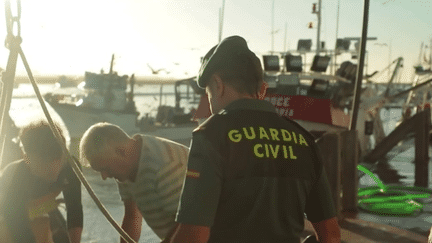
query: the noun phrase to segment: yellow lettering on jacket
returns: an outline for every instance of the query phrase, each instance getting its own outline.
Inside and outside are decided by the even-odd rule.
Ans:
[[[265,151],[266,153],[265,154],[268,159],[269,157],[269,149],[268,144],[264,144]]]
[[[277,145],[271,144],[255,144],[253,147],[253,151],[254,155],[258,158],[266,158],[275,159],[282,158],[287,159],[294,160],[298,159],[294,152],[293,146],[282,145],[278,144]]]
[[[304,144],[305,146],[309,146],[306,141],[302,134],[299,134],[299,144],[302,145]]]
[[[304,152],[299,153],[297,150],[301,147],[308,147],[309,145],[303,133],[298,133],[284,129],[259,127],[242,127],[228,131],[228,136],[229,140],[235,143],[239,143],[243,140],[253,142],[258,142],[253,145],[241,145],[244,146],[252,146],[251,149],[256,158],[263,159],[267,158],[274,159],[281,158],[289,160],[296,160],[299,154],[308,154]]]
[[[272,154],[273,158],[277,158],[278,156],[279,146],[281,145],[275,145],[275,147],[272,147],[274,146],[270,144],[269,146]]]
[[[269,129],[271,136],[272,140],[275,141],[279,141],[278,134],[279,133],[277,129],[271,128],[269,128]]]
[[[293,131],[292,133],[293,139],[296,144],[297,144],[297,138],[295,133]]]
[[[263,139],[264,137],[268,140],[270,140],[269,136],[268,136],[266,131],[264,127],[259,127],[260,135],[260,139]]]
[[[230,130],[228,133],[228,137],[229,137],[231,141],[236,142],[240,142],[242,138],[242,137],[238,130]]]
[[[248,131],[246,127],[244,127],[243,130],[246,138],[250,140],[255,139],[256,135],[255,136],[255,132],[253,128],[253,127],[248,128],[250,129],[250,134],[248,134]]]
[[[281,129],[282,136],[284,141],[291,141],[291,139],[292,139],[290,134],[287,130],[283,129]]]
[[[255,156],[257,156],[259,158],[263,158],[264,156],[264,154],[259,152],[258,149],[262,149],[263,145],[262,147],[262,144],[256,144],[254,147],[254,152]]]
[[[284,158],[289,159],[287,158],[293,159],[297,159],[297,156],[295,156],[293,150],[292,146],[283,146],[283,148]],[[289,155],[288,153],[289,151]]]

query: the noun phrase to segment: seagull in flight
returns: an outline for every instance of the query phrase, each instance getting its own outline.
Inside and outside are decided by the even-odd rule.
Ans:
[[[168,73],[164,68],[163,68],[156,70],[151,67],[150,64],[147,63],[147,65],[151,70],[153,75],[154,74],[159,74],[160,71],[164,71]]]

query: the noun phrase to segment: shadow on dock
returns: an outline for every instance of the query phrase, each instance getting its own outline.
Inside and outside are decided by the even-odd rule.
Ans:
[[[363,243],[370,243],[374,242],[387,243],[403,242],[410,243],[423,243],[427,242],[427,236],[422,235],[418,234],[402,229],[390,226],[367,221],[361,219],[355,218],[345,218],[341,220],[340,219],[339,224],[341,228],[341,242],[352,243],[360,242]],[[309,221],[305,220],[305,230],[301,236],[302,240],[309,235],[314,234],[313,226]]]

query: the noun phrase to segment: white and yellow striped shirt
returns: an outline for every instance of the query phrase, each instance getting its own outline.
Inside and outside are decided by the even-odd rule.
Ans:
[[[137,175],[135,182],[118,183],[120,195],[123,201],[130,199],[134,200],[146,222],[157,235],[162,240],[174,225],[181,192],[187,167],[189,148],[173,141],[158,137],[142,135],[143,142]]]

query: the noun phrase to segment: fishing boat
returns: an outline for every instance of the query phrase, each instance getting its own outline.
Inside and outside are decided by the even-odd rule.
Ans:
[[[110,71],[106,75],[102,70],[100,74],[89,72],[85,72],[84,80],[76,87],[59,88],[45,94],[44,98],[59,115],[65,123],[69,131],[71,138],[80,138],[87,129],[92,125],[99,122],[108,122],[120,126],[128,133],[134,133],[140,131],[136,124],[136,119],[139,114],[136,109],[132,93],[127,93],[126,90],[129,79],[129,83],[133,83],[133,77],[130,78],[126,75],[120,76],[113,69],[114,55],[112,55]]]
[[[271,102],[276,108],[279,114],[295,120],[308,130],[315,134],[321,133],[324,131],[336,131],[348,126],[349,120],[349,116],[344,111],[347,96],[352,95],[353,85],[348,76],[340,76],[324,74],[330,60],[330,56],[315,56],[314,63],[311,68],[311,72],[304,72],[300,55],[294,55],[291,53],[284,55],[285,67],[281,68],[278,55],[269,55],[263,56],[264,69],[265,71],[264,80],[270,85],[265,99]]]
[[[272,103],[280,115],[294,120],[318,138],[325,133],[343,131],[348,130],[351,118],[351,109],[354,91],[354,85],[356,77],[357,65],[350,61],[343,61],[334,74],[329,74],[327,70],[333,56],[329,50],[320,54],[316,54],[316,50],[311,50],[312,40],[299,40],[298,49],[282,53],[263,55],[262,60],[264,75],[264,81],[269,85],[265,99]],[[370,109],[373,103],[362,102],[359,112],[358,121],[358,131],[361,150],[366,151],[370,148],[369,139],[371,132],[364,129],[373,118]],[[210,115],[208,104],[205,100],[198,110],[196,119],[202,119]],[[375,96],[377,91],[370,87],[364,86],[362,90],[362,101]],[[313,60],[311,65],[302,60]],[[352,50],[347,48],[346,52],[356,52]]]
[[[206,98],[204,90],[198,87],[195,76],[190,78],[175,81],[172,85],[161,84],[159,95],[159,104],[157,108],[157,112],[155,117],[150,116],[147,112],[138,122],[138,126],[143,133],[150,135],[167,138],[188,146],[190,143],[192,136],[192,131],[198,126],[199,122],[195,118],[198,106],[203,99]],[[174,104],[162,104],[162,95],[167,94],[174,94]]]
[[[321,4],[314,4],[312,13],[318,16],[316,49],[312,50],[312,39],[300,39],[296,50],[290,50],[282,52],[275,52],[272,45],[272,52],[261,57],[264,73],[264,80],[269,85],[265,99],[271,102],[276,108],[278,113],[295,121],[309,131],[317,138],[321,137],[324,133],[345,131],[349,129],[351,118],[351,110],[354,98],[354,89],[358,65],[355,61],[359,55],[360,37],[352,37],[338,38],[334,50],[326,49],[325,43],[320,41]],[[382,123],[372,121],[378,116],[372,107],[380,101],[375,99],[371,102],[362,102],[359,110],[357,131],[360,145],[360,151],[364,152],[370,149],[370,134],[375,133],[383,133]],[[194,119],[201,121],[210,116],[209,104],[207,100],[203,98]],[[364,101],[376,96],[376,89],[370,86],[363,86],[361,92],[361,99]],[[272,44],[275,32],[272,25]],[[367,40],[376,40],[376,37],[368,37]],[[346,57],[347,55],[351,58],[343,60],[341,56]],[[371,124],[376,129],[370,129]],[[350,48],[354,42],[354,49]],[[373,75],[366,75],[367,79]],[[327,70],[330,65],[331,71]],[[337,57],[340,63],[336,62]]]
[[[61,75],[58,79],[56,83],[55,82],[55,87],[58,88],[76,87],[77,85],[77,83],[73,80],[64,75]]]
[[[109,73],[104,73],[102,69],[100,73],[85,72],[84,81],[75,86],[61,87],[45,94],[44,98],[63,120],[69,131],[71,139],[72,154],[76,154],[79,140],[87,129],[95,123],[106,122],[120,126],[125,132],[131,135],[136,133],[143,132],[150,135],[158,136],[188,144],[191,137],[192,130],[197,126],[197,122],[192,120],[195,110],[192,104],[198,104],[202,91],[199,90],[194,77],[185,79],[175,80],[168,82],[162,82],[159,97],[159,104],[156,115],[151,116],[150,112],[143,114],[139,113],[136,106],[135,99],[137,95],[147,95],[145,94],[135,94],[134,89],[136,82],[134,74],[130,76],[126,75],[119,76],[117,72],[113,71],[114,55],[112,55],[111,64]],[[175,95],[175,100],[173,104],[162,104],[162,97],[168,93]],[[183,106],[186,102],[191,111],[186,112]],[[173,87],[173,90],[168,90],[166,86]]]

